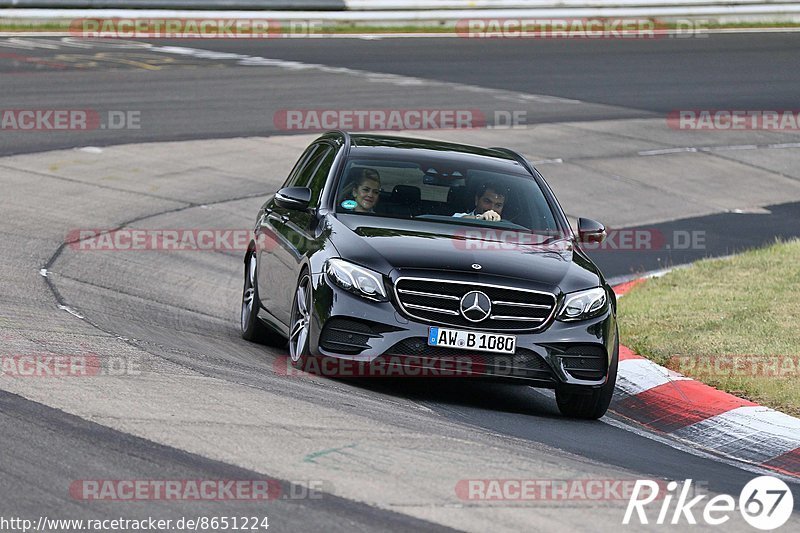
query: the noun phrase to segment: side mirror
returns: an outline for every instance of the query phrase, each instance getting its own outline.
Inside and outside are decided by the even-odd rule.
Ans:
[[[602,223],[586,218],[579,218],[578,227],[579,240],[584,243],[602,243],[606,237],[606,230]]]
[[[283,208],[301,211],[304,211],[308,209],[311,199],[311,189],[306,187],[287,187],[279,190],[275,196],[275,201],[278,206]]]

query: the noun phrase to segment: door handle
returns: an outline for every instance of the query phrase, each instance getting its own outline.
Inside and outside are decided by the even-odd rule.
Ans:
[[[286,223],[289,221],[289,217],[286,215],[281,215],[280,218],[281,222]]]

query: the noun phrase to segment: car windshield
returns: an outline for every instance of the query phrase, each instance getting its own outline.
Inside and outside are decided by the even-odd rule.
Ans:
[[[508,229],[553,236],[558,235],[558,226],[553,212],[537,182],[528,175],[499,172],[491,166],[467,165],[462,161],[449,162],[440,160],[433,161],[366,159],[348,160],[336,197],[336,212],[341,213],[431,221],[452,224]],[[494,216],[488,211],[493,211],[499,216]]]

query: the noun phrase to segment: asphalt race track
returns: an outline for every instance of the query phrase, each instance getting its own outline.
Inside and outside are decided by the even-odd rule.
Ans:
[[[84,131],[0,131],[0,281],[0,353],[5,356],[32,354],[92,355],[102,361],[125,361],[137,371],[91,377],[41,379],[0,376],[0,516],[83,518],[266,515],[277,531],[533,530],[618,531],[627,501],[484,502],[460,499],[455,486],[465,479],[695,479],[709,492],[734,494],[761,470],[697,453],[633,427],[612,413],[595,423],[562,419],[549,393],[500,385],[401,380],[343,381],[285,375],[285,348],[253,345],[240,339],[238,328],[242,265],[240,252],[86,252],[64,241],[68,232],[84,228],[249,228],[264,196],[275,190],[314,133],[283,129],[275,115],[290,109],[478,109],[493,127],[498,113],[521,111],[527,120],[517,126],[403,133],[521,150],[549,179],[569,216],[595,217],[611,227],[659,236],[656,248],[593,252],[609,279],[741,250],[800,233],[800,131],[683,131],[667,127],[666,114],[679,109],[798,109],[797,34],[744,34],[650,41],[552,41],[437,39],[280,39],[264,41],[97,42],[55,38],[0,39],[0,109],[89,109],[104,121],[110,112],[134,113],[138,127]],[[85,501],[69,493],[76,479],[255,479],[274,478],[285,496],[271,502]],[[319,486],[319,498],[303,498],[301,487]],[[725,528],[745,531],[748,526],[737,516]]]
[[[658,117],[676,109],[791,109],[797,105],[797,87],[800,81],[796,58],[797,38],[795,34],[711,35],[705,38],[622,41],[480,39],[388,39],[373,41],[346,39],[276,39],[256,41],[199,40],[155,41],[133,45],[116,41],[103,45],[67,38],[70,44],[54,45],[55,40],[19,38],[0,49],[0,71],[3,81],[2,105],[48,106],[54,108],[140,111],[145,129],[117,131],[112,137],[103,131],[83,132],[80,142],[59,137],[4,136],[0,141],[0,155],[69,147],[77,142],[98,145],[132,142],[268,135],[276,132],[272,114],[281,109],[326,108],[380,108],[390,102],[393,107],[431,106],[487,103],[450,93],[448,99],[416,85],[414,91],[374,83],[331,83],[337,76],[311,71],[282,72],[278,77],[272,69],[242,68],[232,59],[199,59],[194,55],[157,53],[141,46],[169,46],[207,50],[389,74],[513,92],[555,96],[594,104],[578,108],[558,102],[493,100],[483,110],[527,109],[529,123],[557,121]]]

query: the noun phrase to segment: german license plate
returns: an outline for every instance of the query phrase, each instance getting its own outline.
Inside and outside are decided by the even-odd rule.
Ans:
[[[429,326],[428,345],[435,346],[458,349],[511,354],[515,353],[516,337],[517,336],[482,332],[469,331]]]

